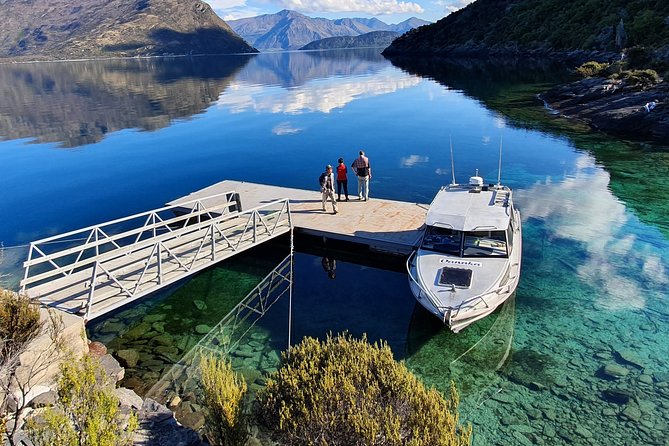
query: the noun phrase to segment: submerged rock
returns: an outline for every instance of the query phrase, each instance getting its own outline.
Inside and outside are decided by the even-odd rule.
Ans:
[[[600,373],[606,378],[611,379],[619,379],[628,375],[629,371],[625,368],[617,364],[607,364],[600,369]]]
[[[132,349],[124,349],[116,352],[115,355],[119,361],[121,365],[125,367],[132,368],[136,366],[138,362],[139,358],[139,354],[136,350]]]
[[[627,404],[633,396],[632,392],[622,389],[605,389],[602,393],[602,397],[607,401],[612,402],[618,404]]]
[[[643,360],[632,350],[623,349],[621,350],[616,350],[615,353],[618,358],[622,361],[626,363],[630,364],[638,368],[643,369],[644,367]]]

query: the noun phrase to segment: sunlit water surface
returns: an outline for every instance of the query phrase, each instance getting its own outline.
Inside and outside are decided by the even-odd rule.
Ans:
[[[553,68],[525,66],[496,69],[484,64],[436,64],[400,70],[373,51],[341,52],[263,54],[253,57],[204,58],[0,65],[0,240],[3,244],[0,272],[4,286],[17,288],[27,243],[39,238],[147,210],[223,179],[234,179],[314,190],[322,167],[342,156],[350,163],[360,148],[368,152],[373,168],[372,197],[429,203],[439,186],[450,181],[449,138],[453,140],[456,178],[463,181],[477,169],[488,180],[496,180],[499,143],[503,139],[503,181],[515,189],[515,201],[522,214],[524,234],[522,276],[516,297],[497,313],[454,336],[415,304],[401,269],[383,270],[339,257],[334,281],[323,270],[320,256],[341,257],[341,253],[296,254],[292,339],[345,331],[387,341],[396,355],[429,384],[446,391],[452,378],[461,387],[463,420],[474,424],[475,444],[664,444],[669,433],[669,306],[669,233],[668,216],[669,148],[616,141],[549,114],[534,95],[560,79]],[[106,342],[112,351],[134,349],[141,354],[137,366],[127,369],[125,384],[143,394],[282,259],[288,247],[284,245],[253,251],[207,271],[187,283],[90,325],[89,336]],[[287,342],[288,302],[282,299],[257,323],[233,356],[253,390],[263,385],[264,373],[273,371]],[[177,412],[196,425],[198,405],[184,396],[185,405]]]

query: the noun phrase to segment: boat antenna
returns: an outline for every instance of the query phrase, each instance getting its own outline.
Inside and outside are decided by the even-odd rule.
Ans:
[[[451,185],[455,185],[457,184],[456,182],[454,170],[454,164],[453,151],[452,138],[449,134],[450,147],[451,163],[452,177],[452,181]]]
[[[499,156],[498,173],[498,177],[497,186],[500,186],[501,182],[501,176],[502,156],[502,135],[500,135],[500,141]]]

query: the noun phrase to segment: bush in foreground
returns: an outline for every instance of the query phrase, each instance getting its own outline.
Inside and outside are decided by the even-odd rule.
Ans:
[[[65,361],[61,366],[61,374],[58,384],[58,401],[54,407],[45,409],[41,416],[29,419],[26,426],[31,439],[36,446],[50,446],[54,445],[73,446],[120,446],[132,444],[132,435],[138,426],[137,417],[133,414],[125,418],[119,408],[119,401],[113,392],[113,386],[99,362],[85,354],[80,360]]]
[[[243,411],[243,400],[247,389],[245,381],[234,372],[229,361],[211,356],[203,356],[200,360],[200,365],[204,398],[204,403],[207,408],[205,431],[207,439],[212,446],[241,446],[245,444],[248,437],[247,423]]]
[[[366,339],[356,340],[349,335],[338,335],[323,342],[309,337],[283,354],[283,365],[268,381],[266,388],[258,393],[260,417],[266,425],[277,434],[279,442],[284,445],[363,446],[377,445],[446,446],[470,445],[472,427],[460,427],[458,412],[459,397],[452,383],[450,399],[446,399],[434,389],[427,389],[403,364],[394,360],[391,350],[386,343],[369,344]]]

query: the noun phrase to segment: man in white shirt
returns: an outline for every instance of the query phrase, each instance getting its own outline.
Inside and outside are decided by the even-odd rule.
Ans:
[[[369,182],[371,178],[371,169],[369,159],[365,155],[362,149],[359,153],[359,157],[353,162],[352,166],[358,179],[358,192],[359,200],[363,200],[367,201],[369,197]]]

